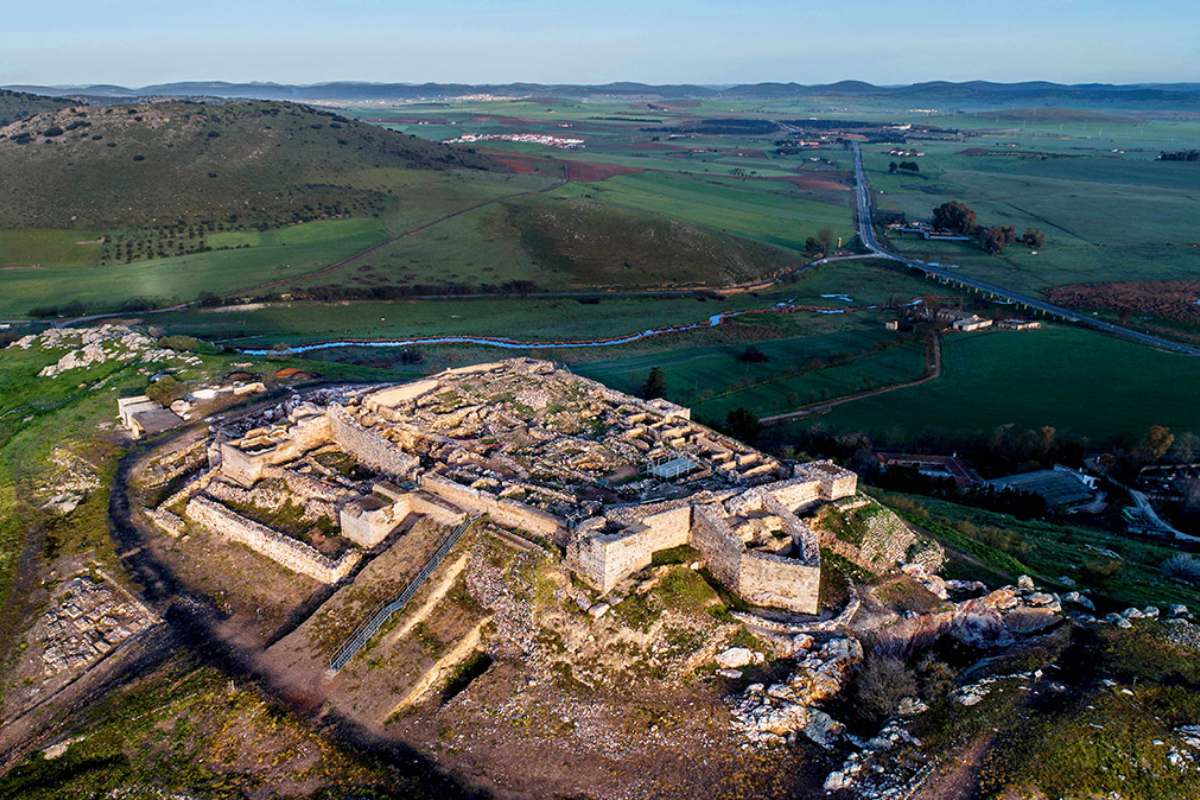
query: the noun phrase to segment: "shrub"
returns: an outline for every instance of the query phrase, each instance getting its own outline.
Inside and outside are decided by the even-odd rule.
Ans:
[[[853,693],[858,711],[868,720],[879,721],[894,713],[902,698],[917,695],[917,682],[904,661],[894,656],[871,654],[855,680]]]
[[[1160,566],[1160,570],[1164,576],[1193,583],[1200,583],[1200,560],[1190,555],[1181,553],[1164,560]]]
[[[748,363],[761,363],[769,361],[769,357],[754,345],[748,345],[745,349],[739,356],[739,360]]]
[[[1085,583],[1096,584],[1104,584],[1111,580],[1120,573],[1122,566],[1119,560],[1097,560],[1085,563],[1080,570],[1080,576]]]
[[[173,401],[183,396],[186,388],[174,377],[168,375],[163,377],[148,386],[145,393],[148,398],[167,408]]]

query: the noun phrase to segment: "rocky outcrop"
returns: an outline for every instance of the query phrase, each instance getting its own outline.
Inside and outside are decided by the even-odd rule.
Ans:
[[[941,637],[949,635],[966,645],[982,649],[1008,646],[1021,637],[1040,632],[1062,621],[1062,607],[1057,595],[1009,586],[995,590],[982,597],[962,601],[943,611],[916,615],[896,621],[876,633],[877,648],[884,652],[906,655],[928,646]]]
[[[823,712],[812,707],[817,703],[832,697],[840,692],[850,672],[863,658],[862,646],[856,638],[839,637],[830,640],[815,651],[806,653],[786,681],[768,686],[758,683],[750,685],[733,703],[734,728],[742,732],[754,744],[765,745],[782,743],[801,732],[826,748],[841,734],[842,726]]]

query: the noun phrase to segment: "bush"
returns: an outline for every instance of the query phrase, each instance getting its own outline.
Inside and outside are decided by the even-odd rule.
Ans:
[[[1083,581],[1090,584],[1105,584],[1114,578],[1120,573],[1122,566],[1119,560],[1098,560],[1085,563],[1080,570],[1080,576]]]
[[[768,361],[769,357],[754,345],[748,345],[745,349],[739,356],[739,360],[748,363],[763,363]]]
[[[727,416],[725,426],[728,433],[733,437],[744,442],[751,442],[760,435],[762,428],[759,418],[751,411],[743,407],[739,407],[730,411]]]
[[[887,655],[871,654],[854,682],[853,694],[858,711],[869,721],[878,722],[894,713],[901,699],[917,695],[918,689],[915,677],[902,659]]]
[[[168,408],[172,402],[185,394],[185,387],[172,376],[167,375],[162,377],[157,381],[149,385],[145,391],[146,397]]]
[[[1200,583],[1200,560],[1190,555],[1181,553],[1164,560],[1160,566],[1160,570],[1164,576],[1193,583]]]

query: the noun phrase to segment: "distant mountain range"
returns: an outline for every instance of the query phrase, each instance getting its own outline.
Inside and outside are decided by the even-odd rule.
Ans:
[[[625,82],[592,85],[523,83],[481,84],[334,82],[300,85],[260,82],[240,83],[196,81],[159,84],[134,88],[105,84],[69,86],[10,85],[2,88],[47,96],[89,97],[115,99],[166,96],[239,98],[312,102],[339,100],[343,101],[438,100],[477,94],[573,98],[608,97],[659,99],[683,98],[744,99],[846,97],[953,103],[971,105],[994,104],[998,105],[1084,103],[1144,104],[1163,103],[1194,104],[1200,102],[1200,83],[1088,84],[1062,84],[1038,81],[1016,83],[935,81],[899,86],[879,86],[864,82],[848,80],[830,84],[764,83],[718,86],[685,84],[659,85]]]

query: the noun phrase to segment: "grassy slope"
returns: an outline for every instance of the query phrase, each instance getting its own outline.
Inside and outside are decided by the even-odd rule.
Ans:
[[[7,139],[0,140],[0,181],[7,189],[0,205],[0,227],[109,227],[191,220],[223,220],[233,213],[241,219],[273,223],[309,216],[318,205],[337,198],[345,205],[368,201],[369,190],[348,185],[323,185],[312,182],[316,172],[328,179],[345,170],[370,167],[489,167],[489,160],[471,153],[412,138],[295,104],[254,102],[209,105],[197,103],[172,102],[146,105],[72,108],[6,126]],[[44,135],[54,126],[63,132],[55,137]],[[18,142],[22,133],[33,137],[26,145]]]
[[[102,234],[98,231],[67,229],[24,229],[20,230],[0,230],[0,268],[29,266],[34,267],[47,266],[88,267],[97,265],[101,247],[99,240]]]
[[[847,206],[848,193],[820,193],[805,192],[784,181],[722,179],[654,172],[620,176],[596,183],[572,185],[569,190],[561,190],[558,195],[587,196],[603,202],[662,214],[768,244],[802,250],[807,236],[815,236],[821,227],[828,226],[847,241],[854,233]]]
[[[254,232],[219,234],[228,240],[230,249],[92,268],[64,266],[0,270],[0,316],[19,316],[37,305],[78,300],[90,308],[113,308],[132,297],[144,297],[167,303],[191,300],[204,291],[227,294],[267,281],[302,275],[382,241],[386,236],[381,222],[371,217],[316,221],[262,233]],[[236,247],[241,241],[257,243],[243,248]]]
[[[799,265],[799,258],[783,251],[648,212],[628,210],[589,200],[565,200],[556,196],[530,195],[475,210],[393,243],[332,277],[336,283],[361,286],[390,285],[500,284],[512,280],[532,280],[543,289],[720,285],[746,281]],[[332,278],[324,275],[312,283],[326,285]]]
[[[1162,577],[1158,565],[1179,550],[1161,543],[1088,527],[1033,520],[1020,520],[1011,516],[931,498],[879,492],[880,500],[951,548],[968,557],[952,561],[951,572],[991,582],[1013,582],[1021,573],[1032,575],[1041,583],[1056,584],[1062,575],[1071,578],[1106,610],[1121,610],[1133,604],[1141,608],[1150,603],[1164,609],[1169,603],[1200,604],[1200,589]],[[1110,561],[1099,550],[1113,551],[1120,555],[1119,570],[1106,578],[1084,567]]]

